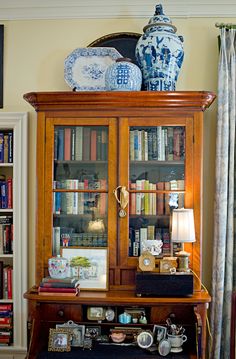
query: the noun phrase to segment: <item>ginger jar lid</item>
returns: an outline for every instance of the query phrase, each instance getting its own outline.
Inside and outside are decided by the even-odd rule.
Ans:
[[[177,28],[173,25],[171,20],[168,16],[164,14],[163,9],[161,4],[157,4],[155,8],[155,13],[153,17],[151,17],[148,23],[143,29],[144,32],[148,29],[155,26],[164,26],[169,28],[172,32],[176,32],[177,30]]]

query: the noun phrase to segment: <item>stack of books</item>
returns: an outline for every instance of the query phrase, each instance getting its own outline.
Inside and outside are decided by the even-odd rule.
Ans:
[[[13,306],[12,304],[5,303],[1,303],[0,306],[0,346],[7,346],[11,345],[13,336],[12,337],[13,329],[13,318],[12,314]]]
[[[58,279],[48,276],[43,278],[38,289],[39,294],[44,294],[48,295],[49,293],[56,294],[61,294],[65,295],[67,293],[71,295],[78,295],[78,294],[80,290],[79,286],[80,284],[78,278],[73,277],[71,278]]]

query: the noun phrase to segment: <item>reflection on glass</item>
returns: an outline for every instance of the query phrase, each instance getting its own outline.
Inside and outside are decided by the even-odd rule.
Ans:
[[[54,150],[53,195],[53,255],[60,254],[60,247],[64,246],[101,247],[107,246],[107,193],[97,193],[96,190],[107,190],[108,168],[107,162],[108,156],[108,126],[55,126],[54,131]]]
[[[166,126],[166,127],[159,126],[157,127],[130,127],[130,143],[129,188],[130,192],[129,205],[129,256],[139,256],[145,249],[157,256],[166,256],[171,255],[172,251],[170,237],[170,216],[173,209],[184,207],[185,173],[185,127]]]
[[[54,195],[61,198],[61,212],[56,212],[54,207],[53,239],[53,255],[60,254],[60,247],[65,246],[69,246],[102,247],[107,246],[107,193],[65,192],[55,192]],[[79,200],[74,201],[78,203],[76,209],[76,213],[73,213],[73,207],[71,207],[76,196]]]

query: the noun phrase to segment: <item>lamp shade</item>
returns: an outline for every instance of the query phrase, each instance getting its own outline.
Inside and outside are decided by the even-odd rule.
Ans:
[[[190,242],[195,242],[195,231],[194,222],[193,209],[185,209],[181,208],[183,209],[174,209],[172,213],[172,241],[175,242],[181,243]]]

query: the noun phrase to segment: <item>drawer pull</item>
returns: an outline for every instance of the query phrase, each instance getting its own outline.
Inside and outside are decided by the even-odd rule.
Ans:
[[[59,310],[58,312],[58,316],[61,317],[65,316],[64,315],[64,311],[63,310]]]

